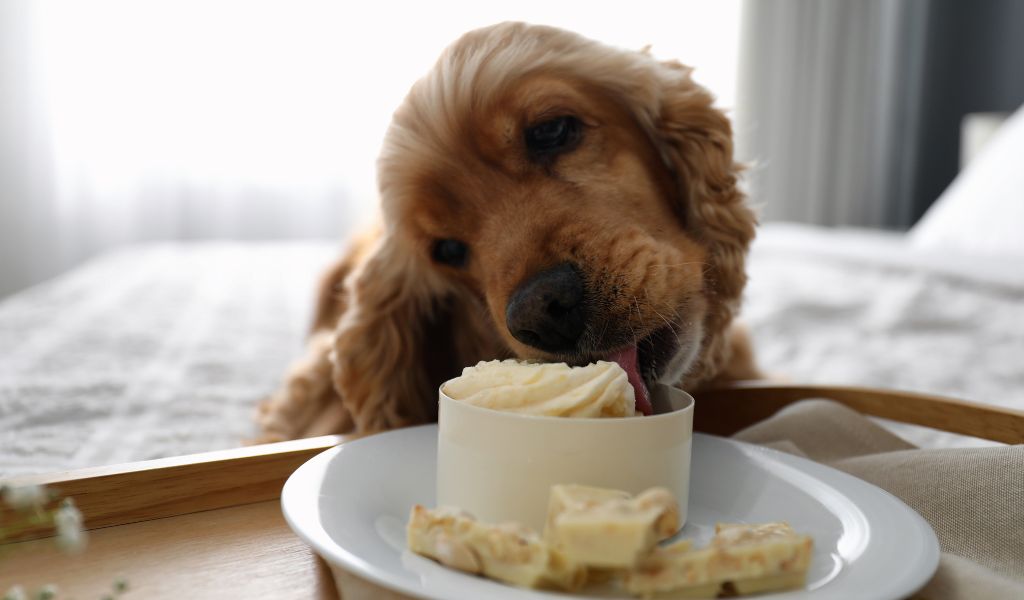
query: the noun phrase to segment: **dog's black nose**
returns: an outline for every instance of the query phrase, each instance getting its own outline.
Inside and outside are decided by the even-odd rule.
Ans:
[[[576,267],[567,262],[542,272],[527,280],[512,295],[506,308],[506,323],[511,334],[520,342],[547,352],[564,352],[574,350],[585,327],[584,302],[584,283]]]

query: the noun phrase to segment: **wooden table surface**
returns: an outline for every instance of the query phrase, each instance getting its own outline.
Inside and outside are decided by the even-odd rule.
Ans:
[[[288,527],[283,518],[278,501],[273,500],[90,530],[87,550],[76,556],[69,556],[57,550],[51,537],[4,545],[0,557],[0,593],[16,582],[31,590],[46,584],[55,584],[60,588],[61,598],[98,599],[110,592],[114,581],[122,577],[130,588],[123,598],[217,598],[338,599],[329,568]]]

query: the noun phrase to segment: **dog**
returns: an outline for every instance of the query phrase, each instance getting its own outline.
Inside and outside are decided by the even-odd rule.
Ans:
[[[744,263],[757,221],[737,183],[741,166],[734,161],[730,122],[682,63],[657,61],[648,53],[619,50],[554,27],[504,23],[466,33],[446,50],[430,72],[415,84],[393,116],[377,163],[382,225],[357,239],[322,279],[307,354],[293,366],[282,388],[261,405],[259,419],[267,441],[343,432],[373,432],[436,420],[438,385],[478,361],[513,357],[581,364],[612,359],[622,365],[635,389],[638,409],[647,410],[648,389],[657,381],[690,389],[718,378],[741,379],[759,376],[748,343],[731,328],[746,280]]]

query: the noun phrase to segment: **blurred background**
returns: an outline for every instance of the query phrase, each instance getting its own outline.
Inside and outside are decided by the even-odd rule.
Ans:
[[[176,2],[0,0],[0,297],[52,276],[105,248],[140,240],[340,238],[372,216],[375,201],[373,163],[387,120],[411,83],[428,69],[443,47],[466,30],[510,18],[567,27],[614,45],[635,49],[651,44],[656,55],[688,62],[736,122],[740,157],[755,164],[749,182],[764,219],[906,230],[915,223],[958,172],[961,124],[968,112],[1012,112],[1024,99],[1024,4],[1013,0],[873,0],[850,2],[809,0],[634,2],[604,6],[578,2],[469,3],[465,2],[397,3],[180,1]]]
[[[180,0],[0,0],[0,300],[0,396],[0,474],[128,460],[234,445],[253,433],[251,411],[280,381],[290,360],[300,354],[317,273],[336,256],[346,237],[376,215],[374,161],[391,112],[446,45],[468,30],[510,19],[561,26],[616,46],[637,50],[650,45],[655,56],[689,63],[734,122],[738,157],[750,165],[745,182],[763,223],[749,263],[751,278],[744,309],[763,367],[794,380],[910,388],[1024,407],[1024,324],[1024,110],[1024,3],[1016,0],[701,0],[601,2],[518,0],[514,3]]]
[[[180,1],[176,2],[0,0],[0,297],[52,276],[111,246],[143,240],[340,238],[373,215],[375,203],[373,163],[387,120],[411,83],[427,70],[443,47],[466,30],[510,18],[567,27],[614,45],[635,49],[651,44],[656,55],[688,62],[736,122],[740,158],[755,165],[748,182],[764,219],[903,230],[913,225],[958,173],[962,121],[969,112],[1011,112],[1024,101],[1024,4],[1013,0],[872,0],[852,2],[806,0],[634,2],[604,6],[578,2],[469,3],[465,2],[396,3]]]

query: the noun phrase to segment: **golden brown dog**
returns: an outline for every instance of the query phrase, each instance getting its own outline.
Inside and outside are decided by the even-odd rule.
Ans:
[[[638,408],[645,410],[647,387],[657,381],[692,387],[724,373],[737,378],[755,374],[748,347],[733,355],[729,328],[745,283],[744,260],[756,221],[738,188],[729,120],[713,106],[713,97],[690,78],[691,69],[677,62],[658,62],[645,53],[618,50],[555,28],[508,22],[468,33],[447,49],[431,72],[415,84],[393,117],[378,164],[384,227],[354,242],[348,254],[323,279],[308,355],[294,367],[285,386],[260,409],[267,440],[353,430],[370,431],[426,422],[436,417],[437,385],[480,360],[517,356],[580,364],[603,358],[620,362],[636,389]]]

